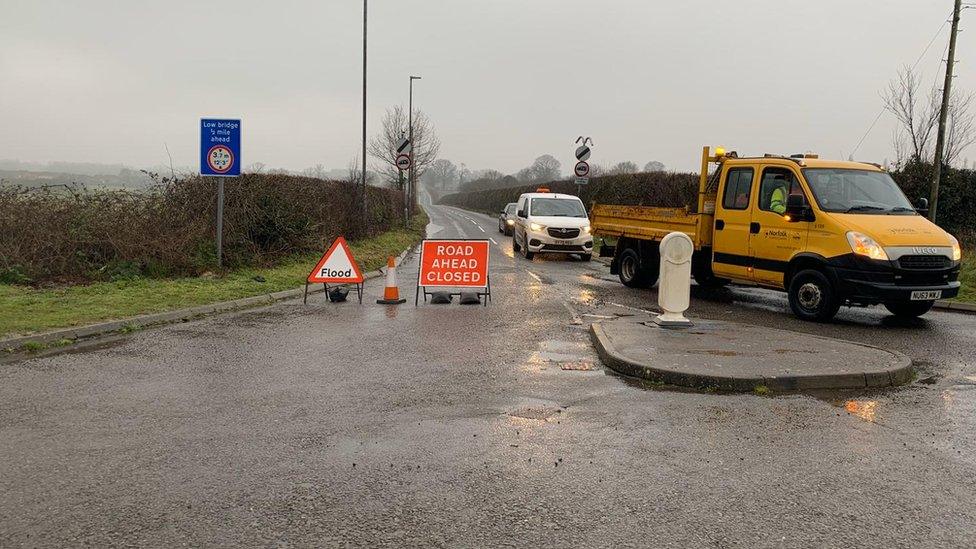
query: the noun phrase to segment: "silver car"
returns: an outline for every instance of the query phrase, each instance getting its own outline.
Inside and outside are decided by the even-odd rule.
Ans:
[[[498,219],[498,228],[499,232],[507,236],[511,235],[513,227],[515,223],[516,210],[517,204],[515,203],[508,203],[501,212]]]

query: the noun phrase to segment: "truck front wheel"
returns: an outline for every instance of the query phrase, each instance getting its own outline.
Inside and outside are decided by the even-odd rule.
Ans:
[[[804,320],[822,322],[828,321],[835,316],[840,306],[840,302],[832,285],[827,277],[820,271],[809,269],[797,273],[792,279],[788,292],[788,298],[790,306],[795,315]]]
[[[619,279],[625,286],[633,288],[647,288],[653,286],[658,277],[658,265],[651,266],[642,264],[639,253],[634,248],[627,248],[622,251],[618,260],[619,268]]]
[[[913,318],[921,316],[928,312],[934,305],[935,301],[917,301],[913,302],[902,302],[884,303],[885,308],[894,315],[898,317],[909,318]]]

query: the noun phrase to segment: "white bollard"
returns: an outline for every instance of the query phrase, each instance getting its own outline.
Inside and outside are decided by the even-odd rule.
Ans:
[[[653,320],[659,325],[670,327],[685,327],[693,324],[682,314],[689,308],[690,296],[691,263],[694,250],[693,241],[685,234],[680,232],[672,232],[665,236],[660,243],[660,273],[658,293],[658,303],[663,312]]]

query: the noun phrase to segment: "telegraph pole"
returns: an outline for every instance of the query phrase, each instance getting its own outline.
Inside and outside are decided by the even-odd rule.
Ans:
[[[368,0],[363,0],[363,89],[362,122],[362,193],[363,223],[364,229],[368,230],[367,185],[367,162],[366,151],[367,129],[367,4]]]
[[[938,203],[938,197],[945,145],[945,138],[948,112],[950,104],[956,44],[961,8],[961,0],[955,0],[954,7],[945,76],[934,161],[934,173],[930,191],[929,208],[929,218],[934,222],[936,218]]]

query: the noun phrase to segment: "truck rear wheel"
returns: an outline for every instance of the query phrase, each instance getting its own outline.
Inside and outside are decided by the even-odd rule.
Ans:
[[[635,288],[648,288],[654,285],[658,277],[659,265],[655,264],[653,267],[641,261],[639,253],[634,248],[627,248],[622,251],[618,260],[619,266],[619,279],[625,286]]]
[[[898,317],[909,318],[915,318],[923,315],[929,311],[934,305],[935,301],[917,301],[913,302],[902,302],[884,303],[885,308],[894,315]]]
[[[790,306],[795,315],[803,320],[821,322],[826,322],[835,316],[840,306],[840,302],[832,285],[827,277],[820,271],[809,269],[798,272],[792,279],[788,292],[788,298]]]

